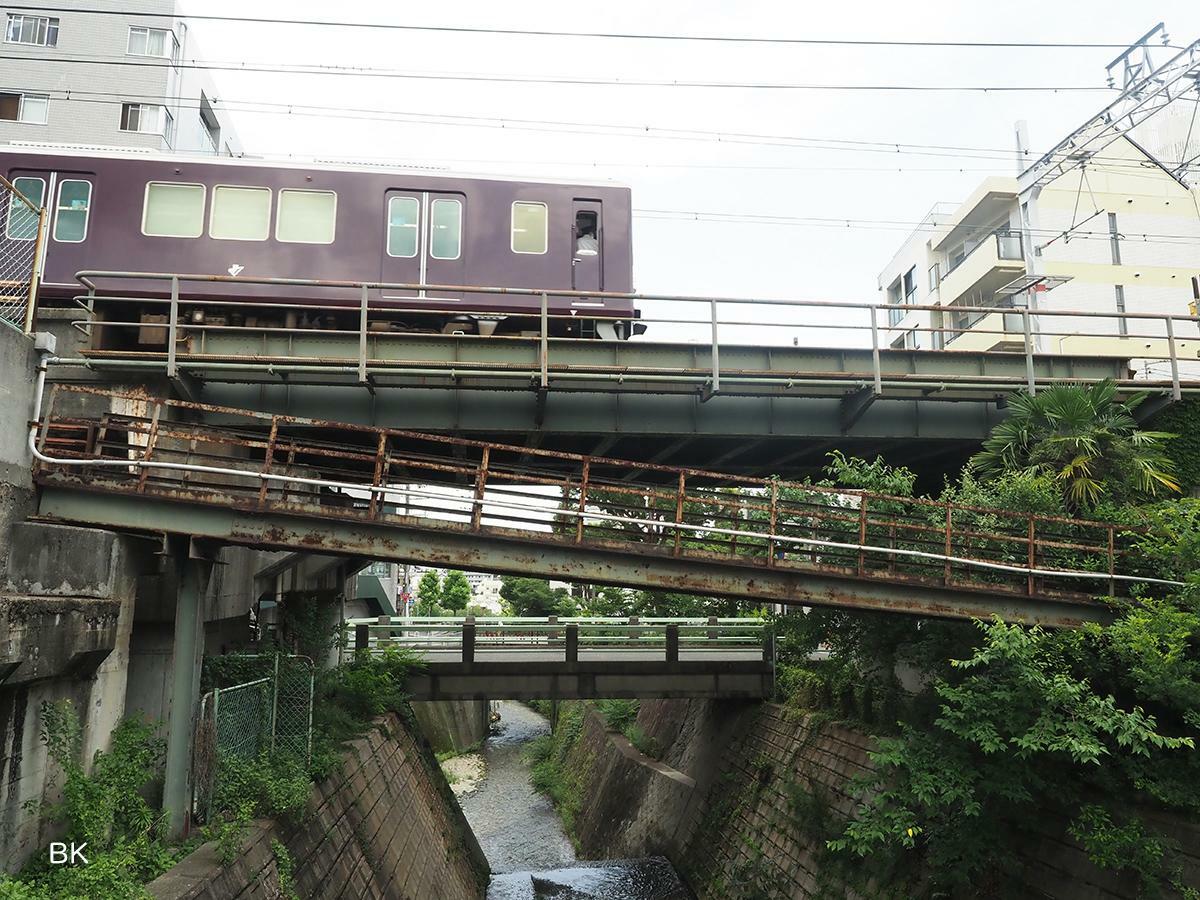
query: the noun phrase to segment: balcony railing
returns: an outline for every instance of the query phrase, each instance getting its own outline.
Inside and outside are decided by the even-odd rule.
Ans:
[[[1008,261],[1020,261],[1024,259],[1022,236],[1017,232],[1000,231],[992,234],[978,244],[959,260],[951,265],[941,278],[943,280],[965,263],[982,247],[988,246],[994,241],[995,250],[998,259]]]

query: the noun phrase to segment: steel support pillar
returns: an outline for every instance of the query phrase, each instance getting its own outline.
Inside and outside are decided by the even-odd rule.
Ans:
[[[165,780],[163,798],[169,840],[185,837],[188,824],[190,767],[203,645],[201,593],[208,563],[190,558],[186,547],[175,555],[178,588],[174,629],[172,675],[168,725]]]

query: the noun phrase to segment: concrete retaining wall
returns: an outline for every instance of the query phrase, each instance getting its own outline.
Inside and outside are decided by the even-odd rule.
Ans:
[[[643,701],[637,723],[663,751],[657,763],[630,751],[623,738],[606,733],[598,716],[590,713],[568,763],[582,778],[582,801],[574,832],[584,856],[598,858],[660,854],[669,858],[700,900],[747,896],[781,898],[858,895],[847,887],[823,848],[832,824],[851,816],[855,803],[850,781],[870,769],[868,736],[832,722],[815,726],[811,719],[774,704],[737,705],[700,701]],[[1066,823],[1044,815],[1027,824],[1027,841],[1018,859],[1023,896],[1034,898],[1129,900],[1139,896],[1137,883],[1091,865],[1083,851],[1066,836]],[[1200,886],[1200,824],[1172,820],[1157,823],[1183,845],[1185,883]],[[906,896],[911,886],[890,877],[864,887],[868,896]]]
[[[462,700],[458,701],[421,701],[411,703],[420,730],[436,752],[462,752],[477,745],[487,737],[489,732],[489,702],[485,700]]]
[[[206,844],[148,887],[155,900],[274,900],[278,895],[278,871],[270,841],[281,840],[294,862],[295,891],[302,898],[429,900],[471,900],[485,896],[489,867],[428,746],[396,715],[388,715],[367,736],[353,743],[341,772],[314,788],[301,826],[288,827],[260,821],[250,829],[238,859],[228,868],[218,861],[214,844]]]

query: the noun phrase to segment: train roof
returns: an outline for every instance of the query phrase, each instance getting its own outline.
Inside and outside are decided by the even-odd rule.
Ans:
[[[198,163],[230,167],[299,169],[342,172],[381,173],[393,172],[432,178],[463,178],[471,180],[552,184],[627,189],[630,185],[610,180],[534,177],[477,173],[467,171],[363,162],[298,159],[274,159],[261,157],[220,155],[184,152],[161,152],[131,148],[12,141],[0,144],[0,153],[82,158],[145,160],[168,162],[183,160]]]

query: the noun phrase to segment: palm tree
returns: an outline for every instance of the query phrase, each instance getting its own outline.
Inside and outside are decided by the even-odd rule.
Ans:
[[[1174,479],[1175,464],[1164,452],[1163,443],[1177,435],[1139,429],[1132,413],[1148,396],[1143,392],[1123,402],[1116,399],[1116,386],[1110,378],[1090,386],[1054,386],[1033,396],[1022,393],[1009,400],[1009,417],[994,429],[970,464],[983,475],[997,476],[1018,472],[1031,472],[1050,476],[1061,486],[1066,503],[1073,508],[1093,507],[1102,497],[1135,494],[1154,496],[1161,492],[1181,490]]]

